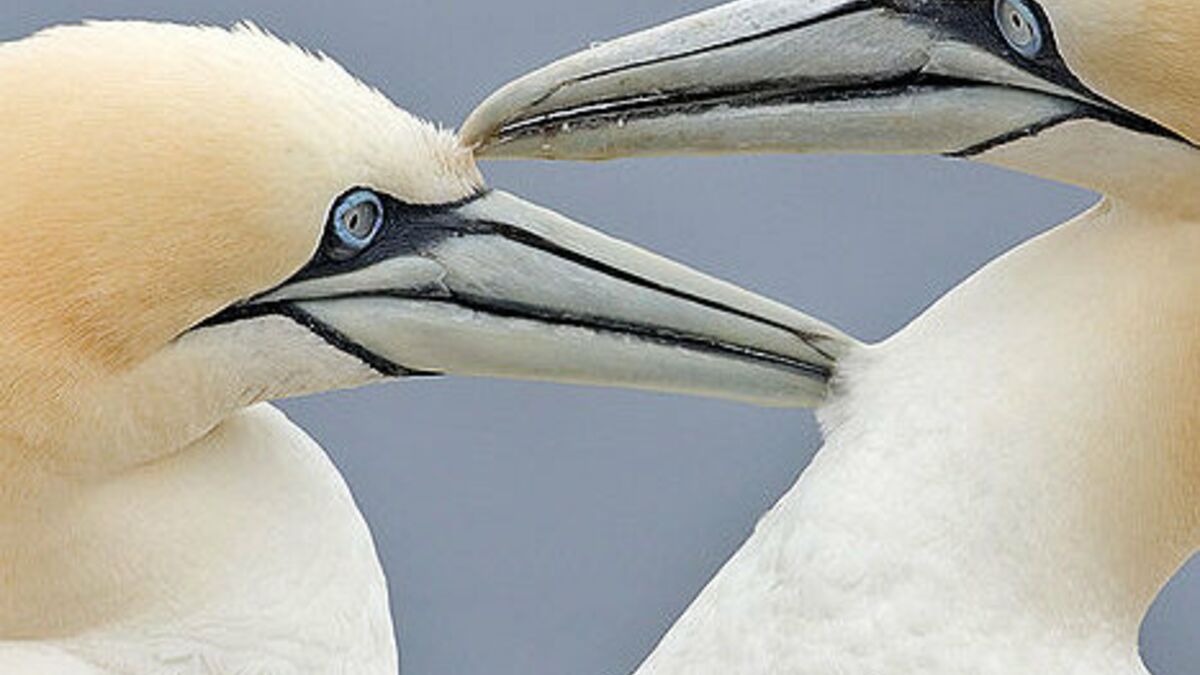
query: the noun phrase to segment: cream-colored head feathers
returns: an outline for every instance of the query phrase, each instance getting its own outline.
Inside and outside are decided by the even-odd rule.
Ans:
[[[417,120],[325,58],[311,55],[247,25],[230,30],[141,23],[98,23],[49,30],[22,41],[0,45],[0,323],[0,409],[13,410],[19,401],[57,395],[63,387],[132,367],[200,321],[239,300],[272,287],[300,269],[318,246],[331,202],[351,187],[369,186],[418,204],[457,201],[480,189],[481,179],[470,157],[451,134]]]
[[[1128,111],[1153,121],[1191,143],[1179,142],[1154,134],[1141,134],[1085,117],[980,155],[980,160],[1088,188],[1149,212],[1185,218],[1200,216],[1200,197],[1193,188],[1200,177],[1200,154],[1194,150],[1200,143],[1200,84],[1200,58],[1195,47],[1200,44],[1200,14],[1179,0],[1041,0],[1053,29],[1056,45],[1069,70],[1091,90]]]
[[[1064,56],[1074,72],[1090,86],[1123,105],[1142,114],[1187,137],[1194,143],[1200,143],[1200,52],[1200,14],[1191,2],[1184,0],[1044,0]]]

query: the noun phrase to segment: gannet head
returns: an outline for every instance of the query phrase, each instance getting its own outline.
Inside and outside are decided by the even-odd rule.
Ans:
[[[451,373],[549,379],[700,393],[782,405],[801,403],[823,387],[831,357],[823,351],[822,327],[782,307],[600,234],[514,197],[487,190],[469,155],[452,135],[415,119],[323,57],[313,56],[248,26],[230,30],[135,23],[107,23],[54,29],[0,48],[0,317],[0,414],[7,439],[31,446],[167,446],[202,434],[231,409],[254,401],[370,382],[383,377]]]
[[[779,152],[856,152],[927,153],[974,158],[1081,185],[1135,201],[1195,210],[1200,204],[1190,187],[1200,175],[1199,57],[1200,13],[1188,3],[1146,0],[741,0],[590,49],[548,66],[501,89],[478,108],[464,127],[464,140],[493,157],[591,158],[678,153]]]

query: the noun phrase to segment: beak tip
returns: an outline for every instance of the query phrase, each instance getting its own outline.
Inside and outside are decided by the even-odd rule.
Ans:
[[[479,110],[475,110],[458,131],[460,144],[478,156],[485,150],[492,136],[498,127],[479,116]]]
[[[505,130],[542,112],[545,103],[570,84],[577,69],[572,58],[564,59],[566,66],[554,65],[538,70],[505,84],[481,102],[469,115],[460,130],[460,137],[465,146],[476,148],[486,154],[490,148],[503,145],[508,141],[504,137]]]
[[[525,83],[528,78],[521,78],[502,87],[482,101],[469,115],[460,130],[460,137],[464,145],[485,151],[489,147],[495,144],[503,129],[519,118],[530,106],[528,87]]]
[[[459,131],[460,140],[464,146],[470,148],[478,154],[485,151],[492,145],[503,128],[513,118],[517,111],[514,105],[502,98],[503,90],[482,101],[470,114],[462,125]]]

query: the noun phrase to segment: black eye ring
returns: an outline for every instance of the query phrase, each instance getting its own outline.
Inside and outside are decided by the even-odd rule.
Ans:
[[[1044,32],[1038,15],[1027,0],[996,0],[994,13],[997,26],[1010,47],[1023,57],[1034,58],[1041,52],[1044,42]]]
[[[382,227],[384,219],[384,207],[381,199],[372,190],[359,189],[351,192],[341,198],[335,206],[331,216],[327,241],[327,252],[330,257],[339,261],[352,259],[372,244]]]

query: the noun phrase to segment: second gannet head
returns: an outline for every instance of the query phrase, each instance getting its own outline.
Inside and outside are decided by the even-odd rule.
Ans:
[[[937,154],[976,159],[1080,185],[1155,209],[1200,212],[1200,198],[1190,186],[1200,178],[1200,126],[1196,47],[1200,42],[1200,13],[1188,3],[1142,0],[740,0],[598,46],[552,64],[499,90],[474,112],[463,130],[465,140],[493,157],[604,158],[677,153],[832,152]]]
[[[0,427],[13,457],[108,466],[141,461],[196,439],[232,410],[256,401],[397,377],[449,373],[561,380],[701,393],[783,405],[803,403],[824,389],[836,332],[773,303],[612,239],[506,194],[489,191],[456,137],[412,117],[332,63],[247,27],[230,30],[136,23],[105,23],[54,29],[0,48],[0,349]]]

